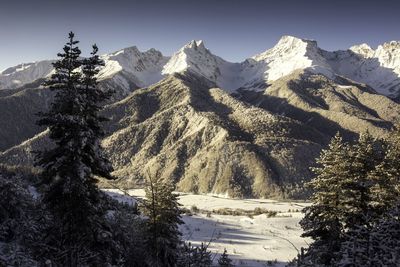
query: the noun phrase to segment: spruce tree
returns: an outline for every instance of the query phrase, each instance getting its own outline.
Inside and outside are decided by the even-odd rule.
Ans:
[[[371,249],[372,253],[370,255],[373,266],[400,266],[400,200],[397,198],[397,203],[388,211],[374,227],[370,233],[371,237]]]
[[[301,259],[301,267],[310,263],[310,266],[317,265],[330,265],[332,262],[336,253],[340,250],[340,242],[343,236],[343,219],[344,215],[342,203],[342,187],[343,179],[350,176],[350,164],[347,160],[349,152],[349,145],[344,143],[340,135],[337,133],[330,143],[328,149],[322,151],[320,156],[317,160],[319,167],[313,168],[316,177],[307,184],[314,192],[311,199],[313,204],[303,210],[304,214],[304,218],[299,222],[304,231],[302,237],[311,237],[314,241],[309,248],[305,258]]]
[[[400,266],[400,206],[399,203],[391,209],[375,224],[371,227],[367,227],[362,225],[356,225],[346,233],[344,241],[341,249],[340,258],[335,266],[345,267],[354,266],[364,266],[368,267],[383,266],[392,266],[390,267]]]
[[[222,267],[233,267],[232,261],[229,257],[227,253],[227,251],[225,248],[224,251],[222,255],[220,257],[218,261],[219,266]]]
[[[178,267],[208,267],[212,266],[211,252],[209,250],[208,252],[208,247],[203,243],[198,247],[192,246],[190,242],[188,243],[183,243],[183,244],[180,249],[179,258],[177,264]]]
[[[88,129],[88,132],[86,142],[84,149],[88,150],[84,154],[86,157],[86,163],[91,166],[92,174],[109,179],[114,179],[110,174],[113,170],[110,162],[103,155],[100,143],[101,138],[104,137],[104,132],[100,124],[108,119],[98,113],[103,109],[101,105],[111,97],[113,93],[111,90],[107,91],[99,89],[96,75],[98,74],[100,66],[104,66],[104,61],[99,58],[97,45],[95,43],[92,47],[91,57],[83,59],[82,69],[83,77],[83,89],[82,94],[85,99],[84,104],[84,114]]]
[[[103,119],[98,114],[100,102],[108,98],[96,86],[97,82],[95,77],[98,67],[101,63],[96,54],[98,49],[95,48],[90,58],[84,61],[80,57],[81,52],[78,47],[73,33],[70,32],[62,53],[58,54],[59,60],[53,64],[55,72],[49,80],[45,82],[45,86],[56,92],[54,100],[48,112],[40,114],[41,118],[38,122],[39,125],[48,127],[50,139],[54,141],[54,148],[38,153],[36,163],[43,168],[42,176],[46,189],[43,195],[44,202],[49,208],[53,214],[55,223],[50,236],[53,236],[53,245],[59,253],[55,252],[50,256],[58,264],[65,266],[77,266],[87,264],[97,258],[90,250],[89,246],[95,246],[96,238],[102,230],[101,219],[103,212],[99,204],[99,191],[96,185],[95,175],[110,178],[111,165],[102,155],[99,141],[102,136],[100,123]]]
[[[210,267],[212,264],[211,253],[212,252],[208,251],[208,247],[202,243],[201,244],[199,247],[195,247],[193,251],[192,252],[192,257],[194,264],[195,262],[194,266],[203,267]]]
[[[147,233],[148,237],[146,244],[149,250],[149,264],[156,267],[159,266],[167,267],[172,266],[176,266],[179,257],[180,239],[181,234],[178,229],[179,225],[183,223],[181,216],[180,204],[178,202],[177,195],[173,193],[174,187],[171,183],[162,181],[148,176],[148,183],[145,189],[146,197],[142,204],[142,210],[144,215],[147,216]]]
[[[384,257],[388,258],[396,253],[393,251],[385,255],[384,250],[392,251],[393,247],[398,247],[398,243],[384,234],[385,231],[389,233],[388,223],[393,227],[392,235],[397,237],[398,215],[388,212],[399,200],[399,191],[400,167],[398,159],[400,158],[400,131],[395,131],[391,138],[385,142],[373,139],[368,133],[360,135],[359,141],[352,145],[344,144],[339,136],[335,136],[330,145],[328,150],[324,150],[317,162],[321,165],[313,169],[316,176],[309,184],[314,191],[313,200],[314,204],[304,209],[305,216],[300,223],[305,231],[303,235],[314,239],[306,254],[299,257],[299,266],[313,266],[317,265],[330,266],[394,266],[397,257],[385,261],[384,265],[378,260]],[[381,250],[381,245],[387,240],[392,243]],[[385,227],[384,231],[379,230]]]
[[[350,229],[354,226],[368,226],[378,217],[379,211],[374,209],[375,205],[372,203],[374,198],[372,190],[375,184],[374,180],[370,178],[371,174],[382,159],[377,143],[368,132],[360,135],[358,142],[351,146],[350,149],[347,160],[350,164],[349,175],[343,175],[342,173],[338,173],[342,180],[342,196],[343,210],[345,214],[344,224],[347,229]]]
[[[343,241],[342,241],[340,253],[338,253],[338,257],[337,261],[333,266],[344,267],[357,266],[373,267],[370,256],[371,256],[371,247],[372,249],[371,241],[370,230],[367,226],[363,225],[353,225],[351,229],[345,233]]]
[[[396,204],[396,200],[400,198],[400,126],[398,126],[392,130],[389,138],[386,139],[384,145],[384,156],[381,162],[376,165],[375,169],[371,172],[370,177],[374,182],[374,186],[371,190],[373,193],[373,202],[377,211],[383,212],[387,211]]]

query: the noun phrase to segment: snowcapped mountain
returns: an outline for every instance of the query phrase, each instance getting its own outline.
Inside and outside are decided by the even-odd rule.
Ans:
[[[36,80],[47,76],[53,70],[52,63],[54,61],[48,60],[44,60],[46,61],[41,61],[37,62],[21,64],[14,67],[9,68],[0,73],[0,89],[6,88],[9,89],[14,89],[24,85],[25,84],[30,83]]]
[[[162,68],[167,62],[169,58],[164,56],[158,51],[154,49],[150,49],[144,52],[139,51],[137,47],[133,46],[118,51],[113,53],[102,55],[101,58],[105,61],[105,65],[101,70],[99,74],[99,80],[105,80],[112,79],[114,84],[126,91],[130,90],[133,83],[135,87],[144,87],[157,82],[163,78],[161,72]],[[48,77],[53,72],[52,60],[46,60],[33,63],[23,64],[13,67],[7,69],[0,74],[0,89],[14,89],[33,82],[38,79]]]
[[[374,50],[366,44],[354,46],[347,50],[329,52],[319,48],[316,41],[297,38],[292,36],[283,36],[274,47],[250,58],[240,63],[231,63],[211,53],[205,46],[203,41],[192,41],[184,46],[170,57],[163,56],[159,51],[153,49],[143,52],[139,51],[135,46],[102,56],[106,64],[99,74],[100,80],[111,80],[110,86],[117,86],[127,93],[139,87],[145,87],[160,81],[163,77],[175,73],[190,73],[206,79],[219,87],[231,92],[239,88],[251,90],[265,90],[268,84],[300,69],[316,74],[321,74],[333,80],[343,77],[359,83],[367,84],[381,94],[393,97],[398,97],[400,93],[400,42],[392,41],[379,46]],[[9,88],[13,89],[47,76],[52,72],[51,61],[41,61],[35,63],[23,64],[8,69],[0,74],[0,89]]]
[[[365,44],[351,47],[349,51],[351,51],[357,55],[351,53],[353,58],[356,56],[359,60],[348,75],[353,80],[365,83],[371,86],[380,93],[386,95],[398,96],[400,92],[400,42],[396,41],[391,41],[378,46],[376,50],[374,50]]]
[[[99,79],[102,80],[113,77],[115,75],[120,72],[124,72],[133,77],[136,85],[139,87],[145,87],[157,82],[163,78],[161,73],[162,67],[168,62],[168,57],[164,57],[160,52],[154,49],[150,49],[144,52],[140,52],[136,46],[126,48],[111,54],[106,54],[100,57],[105,61],[105,65],[101,70],[99,74]]]
[[[253,64],[244,68],[245,76],[251,78],[247,84],[247,87],[251,86],[251,83],[263,81],[267,82],[274,81],[299,69],[308,69],[315,73],[320,73],[332,77],[333,75],[332,70],[320,53],[320,51],[315,41],[301,39],[290,36],[283,36],[276,45],[272,48],[251,58]]]
[[[228,62],[219,57],[214,55],[204,46],[204,42],[200,40],[198,41],[193,40],[180,49],[179,51],[175,53],[164,67],[162,73],[166,75],[174,73],[181,73],[188,72],[197,75],[210,81],[216,84],[217,86],[230,91],[234,90],[242,86],[245,81],[239,74],[241,71],[241,64]]]
[[[274,47],[245,61],[248,65],[248,67],[243,68],[242,75],[247,81],[245,88],[252,88],[252,84],[269,83],[294,72],[299,69],[306,70],[316,74],[322,74],[331,79],[341,76],[354,81],[368,85],[375,89],[378,93],[389,96],[398,96],[400,92],[400,42],[391,42],[381,45],[375,50],[364,44],[351,47],[350,50],[329,52],[319,48],[316,41],[302,39],[291,36],[283,36]]]

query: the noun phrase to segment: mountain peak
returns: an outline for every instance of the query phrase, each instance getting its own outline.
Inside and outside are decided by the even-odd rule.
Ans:
[[[278,44],[280,43],[287,42],[300,42],[315,43],[316,45],[316,41],[314,40],[304,38],[300,38],[295,36],[288,35],[284,35],[279,39]]]
[[[288,35],[285,35],[281,37],[278,42],[275,46],[276,47],[284,46],[288,47],[292,47],[301,46],[305,44],[308,45],[312,46],[317,47],[317,42],[314,40],[306,39]]]
[[[349,48],[351,51],[364,56],[367,57],[372,57],[375,51],[368,45],[369,44],[363,43],[359,45],[355,45]]]
[[[208,73],[215,71],[215,56],[210,53],[208,49],[206,49],[202,40],[192,40],[175,53],[164,67],[163,70],[163,74],[168,74],[190,70],[203,74],[204,71]],[[205,75],[208,77],[211,75]]]
[[[205,49],[204,42],[201,40],[193,40],[191,41],[184,46],[183,49]]]
[[[385,50],[393,52],[393,51],[398,50],[400,49],[400,41],[388,41],[390,42],[386,42],[379,46],[377,50],[379,49],[379,47],[383,48]]]
[[[261,61],[268,60],[272,58],[282,57],[285,58],[291,55],[305,55],[307,51],[317,51],[318,49],[317,42],[313,40],[303,39],[289,35],[285,35],[280,38],[278,42],[273,48],[269,49],[264,52],[254,56],[253,58],[257,61]]]

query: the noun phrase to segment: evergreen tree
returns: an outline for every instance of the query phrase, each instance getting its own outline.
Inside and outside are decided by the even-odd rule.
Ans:
[[[83,77],[82,81],[83,85],[83,89],[81,93],[85,100],[83,104],[84,106],[84,110],[83,114],[88,128],[86,136],[86,142],[84,148],[86,151],[85,156],[86,164],[91,166],[92,174],[110,179],[114,179],[110,174],[113,170],[110,162],[103,155],[100,143],[101,138],[104,137],[104,132],[100,124],[108,119],[98,114],[102,109],[101,105],[111,97],[113,92],[101,90],[99,89],[96,75],[98,74],[100,66],[104,66],[104,61],[99,58],[97,45],[93,45],[91,55],[91,57],[83,59],[82,69]]]
[[[400,202],[397,198],[398,203],[388,211],[386,215],[381,217],[383,218],[375,226],[371,232],[371,238],[372,248],[373,254],[370,255],[373,266],[400,266]]]
[[[316,176],[309,184],[314,191],[313,200],[314,204],[304,209],[305,216],[300,223],[305,231],[303,235],[314,239],[306,254],[299,255],[298,266],[313,266],[317,265],[330,266],[398,266],[399,257],[392,255],[398,255],[399,239],[398,235],[400,227],[397,213],[391,209],[399,199],[400,159],[400,132],[397,128],[386,142],[374,140],[368,133],[360,135],[358,142],[353,145],[344,144],[337,134],[329,146],[329,150],[324,150],[317,161],[320,166],[313,169]],[[387,232],[396,238],[389,237]]]
[[[173,193],[174,187],[171,183],[152,178],[149,175],[148,180],[148,184],[145,189],[146,197],[142,204],[142,208],[143,214],[147,216],[147,232],[148,238],[146,242],[150,253],[150,260],[149,264],[152,266],[162,266],[167,267],[172,266],[176,266],[179,255],[180,238],[181,234],[178,229],[178,226],[184,222],[181,219],[181,214],[180,205],[177,199],[177,195]]]
[[[341,248],[337,262],[333,266],[348,267],[359,267],[357,266],[373,267],[370,256],[371,256],[371,248],[372,250],[370,231],[367,226],[363,225],[353,225],[351,229],[347,231],[345,235],[342,243]]]
[[[222,267],[233,267],[232,261],[229,257],[227,253],[227,251],[225,248],[224,251],[222,255],[220,257],[218,261],[219,266]]]
[[[212,266],[211,252],[209,251],[208,250],[207,246],[206,246],[202,243],[200,247],[198,247],[192,246],[190,242],[188,243],[183,243],[183,244],[180,250],[179,257],[177,264],[178,267],[207,267]]]
[[[383,266],[389,266],[391,267],[400,266],[400,206],[398,203],[395,207],[389,210],[386,215],[381,218],[378,223],[373,225],[372,229],[362,225],[360,226],[357,225],[347,232],[341,249],[340,258],[335,266],[346,267],[353,267],[364,266],[368,267]]]
[[[329,145],[328,149],[322,151],[321,156],[316,160],[320,167],[312,168],[316,176],[308,185],[314,192],[312,198],[313,205],[306,208],[303,211],[305,215],[300,224],[304,230],[303,237],[311,237],[314,241],[309,248],[305,258],[300,259],[300,266],[311,265],[330,265],[335,255],[340,249],[340,242],[343,236],[343,221],[344,215],[342,203],[342,184],[345,178],[350,176],[350,164],[347,159],[350,150],[348,144],[344,143],[340,135],[336,134]]]
[[[353,243],[361,241],[356,234],[365,226],[367,231],[371,228],[374,222],[378,220],[381,213],[382,203],[378,203],[377,193],[373,190],[376,186],[378,179],[370,178],[376,168],[382,161],[383,155],[380,143],[373,139],[370,134],[361,134],[357,143],[350,145],[343,142],[338,134],[334,137],[328,149],[323,151],[317,162],[320,166],[313,169],[316,176],[309,184],[314,191],[312,199],[314,204],[304,210],[305,216],[300,223],[305,231],[303,235],[313,238],[315,242],[310,247],[306,257],[310,263],[331,265],[340,249],[342,239],[346,231],[350,231],[346,235],[354,238]]]
[[[395,200],[400,199],[400,160],[399,162],[400,154],[400,126],[394,128],[389,137],[385,143],[383,160],[376,166],[374,171],[370,175],[370,179],[374,180],[374,185],[372,189],[373,195],[374,196],[373,201],[376,210],[383,212],[387,211],[395,204]]]
[[[96,238],[102,231],[102,218],[103,212],[99,204],[99,191],[96,185],[95,175],[110,178],[111,165],[102,155],[99,141],[102,136],[100,123],[103,119],[98,115],[99,103],[108,97],[95,86],[97,82],[95,76],[98,66],[102,64],[96,54],[98,48],[94,48],[91,58],[84,60],[79,59],[81,52],[77,46],[78,42],[74,38],[74,34],[70,32],[67,44],[63,47],[63,53],[58,54],[60,59],[53,64],[55,72],[49,80],[45,82],[45,86],[56,92],[54,101],[48,113],[42,113],[38,124],[49,128],[49,136],[54,142],[55,146],[49,150],[37,154],[37,164],[43,168],[43,182],[47,187],[43,198],[44,202],[53,213],[55,222],[52,230],[53,245],[59,252],[51,252],[53,261],[64,266],[76,266],[86,264],[100,258],[88,250],[90,246],[96,246]],[[78,69],[83,69],[83,75]]]
[[[201,267],[209,267],[212,265],[211,252],[209,251],[208,250],[207,246],[204,245],[204,243],[201,243],[200,247],[195,247],[192,252],[192,257],[194,264],[194,266]]]
[[[350,229],[354,226],[369,226],[374,220],[378,218],[380,211],[374,208],[378,205],[373,205],[374,194],[372,189],[375,184],[375,180],[370,178],[371,174],[382,160],[382,156],[378,144],[368,132],[360,135],[358,142],[351,146],[346,160],[350,163],[348,176],[338,172],[338,176],[342,179],[342,193],[343,209],[345,218],[343,222],[346,228]]]

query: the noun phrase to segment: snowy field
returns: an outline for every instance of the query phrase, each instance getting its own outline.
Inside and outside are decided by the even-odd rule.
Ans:
[[[203,195],[181,194],[179,202],[186,208],[193,210],[193,205],[199,210],[191,215],[183,215],[184,224],[180,228],[183,235],[183,239],[197,245],[204,243],[209,244],[209,248],[213,253],[215,263],[225,247],[236,266],[258,267],[263,266],[284,266],[297,255],[299,248],[307,246],[307,240],[300,237],[302,230],[298,223],[302,216],[301,209],[309,205],[308,203],[294,202],[284,202],[262,199],[246,199],[240,200],[211,195]],[[251,216],[218,215],[214,211],[224,208],[250,210],[261,208],[278,213],[274,216],[269,218],[266,214]],[[110,194],[116,196],[122,201],[133,201],[127,196],[121,196],[117,190],[108,190]],[[144,198],[144,190],[130,190],[129,194],[138,198]]]

